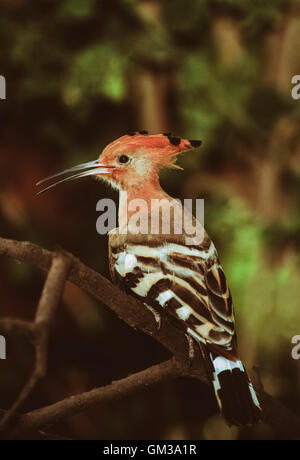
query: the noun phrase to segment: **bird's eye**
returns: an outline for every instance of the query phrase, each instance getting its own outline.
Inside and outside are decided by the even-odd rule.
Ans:
[[[124,164],[129,162],[130,158],[129,157],[125,155],[121,155],[118,159],[119,163],[120,163]]]

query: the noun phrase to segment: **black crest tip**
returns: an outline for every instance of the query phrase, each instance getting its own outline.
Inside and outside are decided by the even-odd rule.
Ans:
[[[191,145],[191,146],[195,148],[200,147],[200,146],[202,143],[202,141],[198,140],[191,140],[189,141]]]
[[[180,144],[181,140],[181,138],[172,136],[168,136],[168,138],[171,144],[175,146],[178,146]]]

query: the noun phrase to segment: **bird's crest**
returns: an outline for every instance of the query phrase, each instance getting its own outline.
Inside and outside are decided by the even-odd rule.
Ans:
[[[139,131],[135,132],[129,133],[117,139],[108,145],[105,150],[106,154],[118,150],[124,154],[135,152],[147,153],[160,167],[168,167],[181,169],[179,166],[174,164],[177,156],[182,152],[191,150],[200,146],[202,142],[197,140],[190,140],[174,136],[170,133],[158,134],[150,134],[146,131]]]

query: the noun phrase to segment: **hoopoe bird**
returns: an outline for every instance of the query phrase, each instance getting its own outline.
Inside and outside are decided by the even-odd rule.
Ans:
[[[231,294],[214,245],[200,222],[192,216],[192,223],[202,229],[202,239],[191,244],[186,244],[186,232],[179,233],[171,230],[167,233],[161,231],[160,222],[167,212],[168,205],[172,202],[174,206],[170,221],[174,221],[177,214],[185,215],[191,211],[182,210],[182,205],[169,196],[161,187],[159,181],[159,172],[162,167],[179,168],[175,163],[178,154],[199,147],[201,142],[174,137],[169,134],[148,135],[145,130],[125,135],[111,143],[105,148],[97,160],[73,167],[43,180],[37,184],[66,173],[80,171],[45,188],[39,194],[62,182],[91,175],[104,180],[120,191],[119,210],[119,227],[109,233],[109,261],[112,280],[127,293],[136,297],[159,318],[162,310],[176,318],[182,330],[193,343],[200,347],[209,378],[212,382],[219,407],[228,424],[240,426],[256,424],[261,417],[261,408],[256,394],[238,354]],[[151,223],[150,209],[160,206],[158,214],[159,231],[154,233],[149,231],[141,233],[130,231],[128,224],[135,210],[130,205],[135,200],[141,200],[147,204],[143,212],[147,222]]]

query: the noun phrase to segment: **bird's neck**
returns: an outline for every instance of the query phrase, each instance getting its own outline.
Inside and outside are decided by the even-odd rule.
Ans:
[[[158,178],[150,178],[150,177],[145,180],[133,185],[125,187],[120,190],[119,199],[119,210],[118,214],[119,220],[119,228],[126,226],[130,217],[138,211],[140,211],[139,206],[143,206],[144,212],[150,214],[152,201],[151,200],[156,199],[160,200],[165,199],[169,200],[173,199],[161,188]]]
[[[119,211],[119,224],[118,233],[125,235],[126,238],[136,237],[137,234],[145,235],[146,241],[151,235],[155,238],[163,236],[164,240],[168,237],[180,239],[184,237],[185,244],[192,245],[197,245],[201,244],[205,236],[205,231],[201,222],[194,218],[192,212],[175,199],[169,196],[161,187],[158,180],[152,180],[148,179],[139,183],[124,187],[120,192]],[[166,229],[163,227],[166,223]]]

